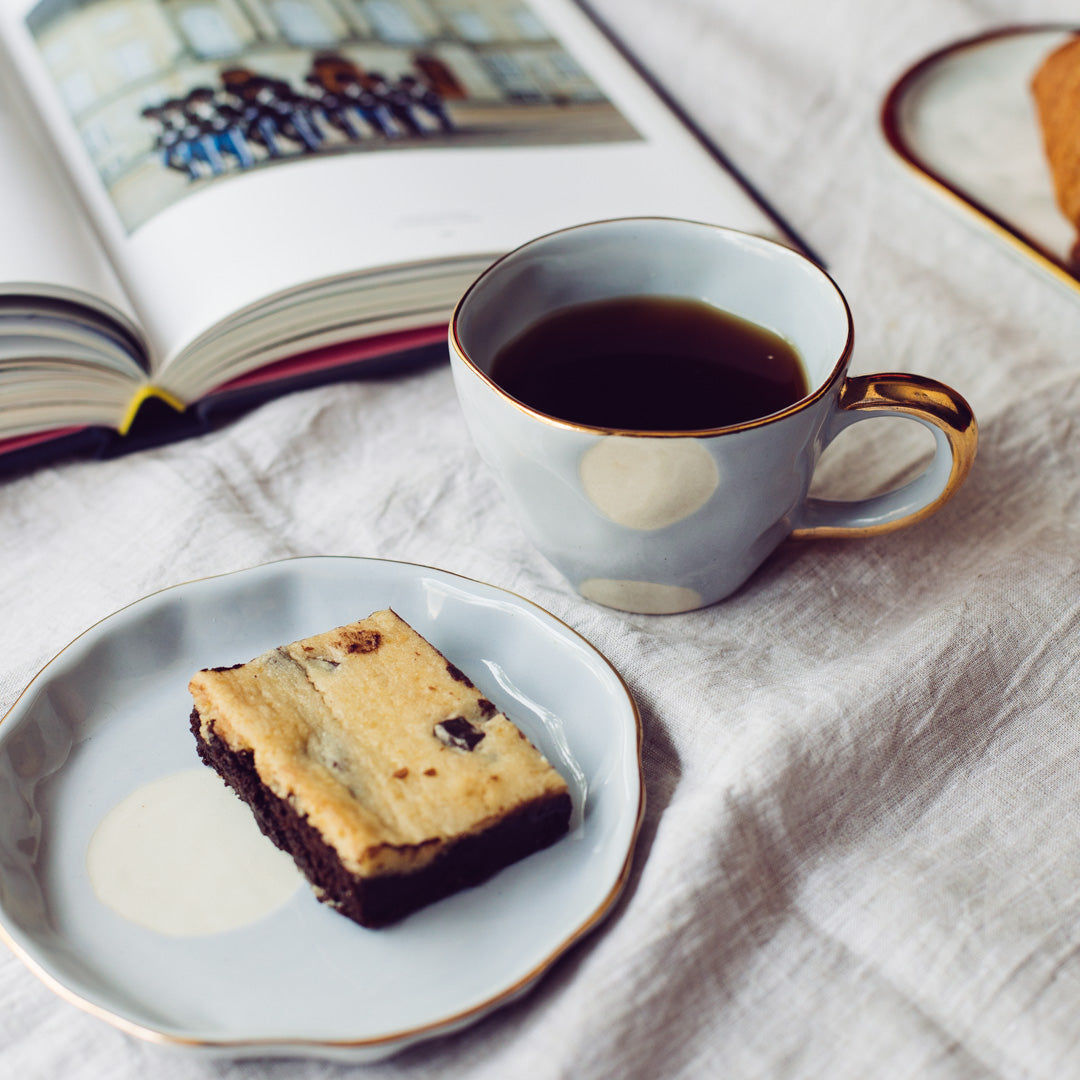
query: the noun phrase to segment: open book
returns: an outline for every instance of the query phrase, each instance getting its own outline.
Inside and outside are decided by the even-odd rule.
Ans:
[[[472,279],[496,256],[539,234],[584,221],[632,215],[663,215],[710,221],[779,237],[782,228],[680,119],[597,25],[571,0],[7,0],[0,7],[0,215],[0,465],[92,446],[105,453],[190,433],[218,416],[294,387],[405,362],[440,347],[451,308]]]

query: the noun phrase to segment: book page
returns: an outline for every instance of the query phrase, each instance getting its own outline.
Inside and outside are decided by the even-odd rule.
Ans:
[[[88,304],[131,322],[131,308],[102,248],[58,174],[58,166],[49,160],[21,121],[15,101],[0,82],[0,237],[0,295],[32,295]]]
[[[364,271],[466,258],[489,259],[537,235],[584,221],[631,215],[680,216],[775,235],[773,223],[666,108],[577,7],[563,0],[219,0],[11,0],[0,25],[8,49],[83,197],[145,329],[159,368],[216,325],[287,290]]]

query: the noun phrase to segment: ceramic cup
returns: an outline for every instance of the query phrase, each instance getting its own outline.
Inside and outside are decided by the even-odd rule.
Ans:
[[[468,289],[454,311],[449,336],[452,371],[466,422],[481,456],[491,467],[534,544],[585,598],[624,611],[655,614],[683,612],[710,604],[736,591],[783,539],[870,536],[910,525],[932,514],[958,489],[976,454],[977,425],[961,395],[932,379],[907,374],[847,375],[854,337],[848,304],[833,280],[808,258],[772,241],[723,228],[679,220],[647,218],[614,220],[573,227],[529,242],[493,264]],[[778,412],[739,424],[707,430],[648,432],[591,427],[545,415],[512,398],[490,377],[496,351],[538,320],[575,303],[644,295],[698,299],[770,329],[797,348],[811,389],[807,396]],[[815,466],[828,443],[853,423],[879,416],[911,418],[929,428],[936,440],[934,456],[920,476],[896,490],[857,501],[831,501],[807,496]]]

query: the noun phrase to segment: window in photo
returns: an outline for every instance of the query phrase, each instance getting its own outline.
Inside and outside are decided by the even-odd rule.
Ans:
[[[77,115],[96,103],[98,96],[91,75],[84,69],[78,69],[70,74],[60,83],[59,88],[62,97],[68,109],[73,115]]]
[[[300,47],[317,48],[335,46],[347,32],[347,28],[341,19],[325,4],[308,2],[308,0],[271,0],[270,9],[284,37],[292,44]]]
[[[397,44],[420,44],[426,42],[426,36],[410,11],[402,4],[396,0],[367,0],[363,5],[363,10],[377,37],[388,43]]]
[[[129,25],[131,20],[130,12],[122,8],[115,8],[102,14],[98,20],[98,28],[102,33],[111,34]]]
[[[542,101],[544,96],[539,87],[517,58],[507,53],[491,52],[484,55],[484,60],[496,81],[508,96],[517,101]]]
[[[99,169],[104,177],[112,178],[123,168],[123,162],[119,157],[106,125],[98,120],[85,124],[81,132],[84,144],[91,155],[99,164]]]
[[[534,13],[522,10],[513,13],[513,18],[519,32],[524,39],[531,41],[540,41],[547,40],[550,36],[544,26]]]
[[[551,52],[549,59],[552,66],[559,76],[566,79],[577,80],[587,78],[586,74],[576,60],[569,54],[561,50]]]
[[[111,50],[109,54],[112,63],[123,82],[133,81],[155,74],[156,68],[153,55],[147,43],[142,41],[130,41]]]
[[[177,6],[176,17],[180,29],[195,55],[202,59],[215,59],[237,54],[244,48],[245,42],[244,38],[218,5],[213,2],[187,2]]]
[[[474,12],[459,11],[454,13],[450,16],[455,30],[464,40],[473,43],[487,43],[495,40],[495,35],[487,19],[481,14]]]
[[[74,53],[71,41],[66,39],[57,39],[49,44],[43,51],[43,56],[50,69],[56,71],[67,65],[72,58]]]

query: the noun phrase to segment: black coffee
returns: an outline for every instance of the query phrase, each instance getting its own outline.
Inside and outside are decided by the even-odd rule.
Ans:
[[[541,319],[501,349],[493,359],[490,375],[512,397],[547,415],[588,426],[654,431],[689,431],[731,425],[769,415],[806,396],[809,387],[797,352],[790,344],[771,331],[699,301],[643,295],[578,304]]]

